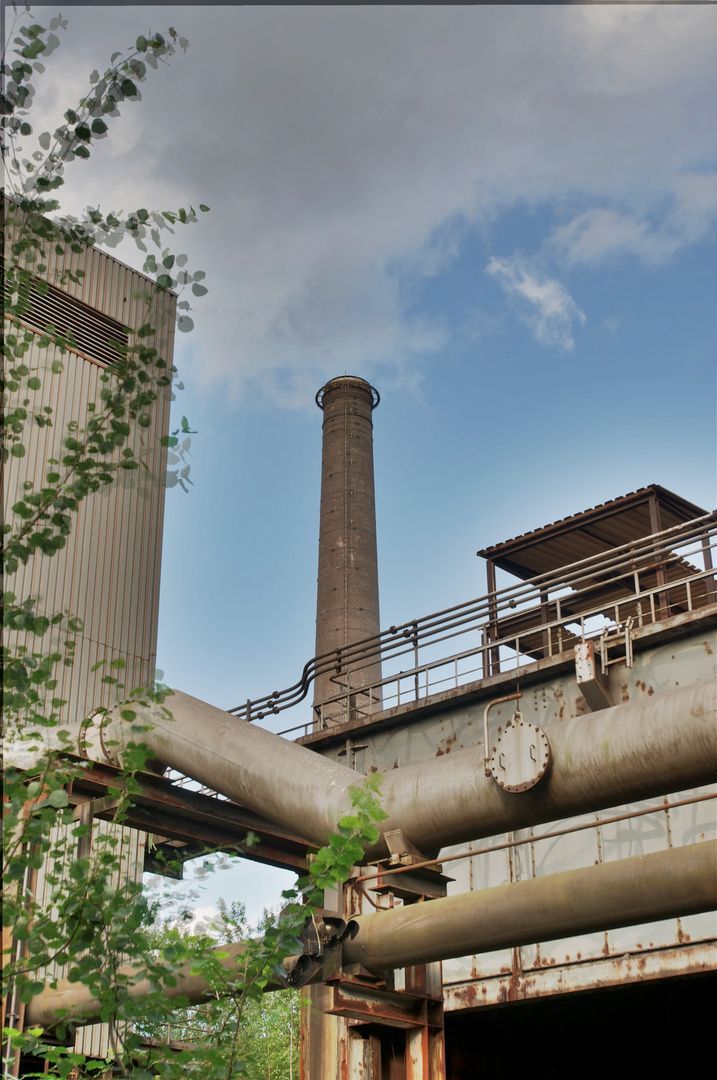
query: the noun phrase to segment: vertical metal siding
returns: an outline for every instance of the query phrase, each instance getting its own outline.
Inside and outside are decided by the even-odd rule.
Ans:
[[[122,472],[111,486],[84,499],[65,548],[51,558],[35,558],[7,579],[7,588],[21,596],[38,597],[37,610],[50,615],[63,610],[82,620],[85,629],[76,636],[77,659],[73,668],[62,671],[60,696],[69,699],[61,717],[65,723],[81,718],[92,708],[108,703],[115,695],[101,682],[103,671],[92,674],[88,669],[101,657],[126,659],[124,679],[129,690],[151,679],[156,661],[156,640],[163,513],[165,489],[163,483],[152,483],[143,469]],[[71,352],[61,356],[56,346],[41,351],[33,345],[26,360],[43,381],[37,395],[39,407],[51,406],[53,427],[28,431],[32,441],[25,458],[11,458],[6,469],[7,513],[26,479],[42,484],[49,457],[60,457],[68,421],[85,419],[87,402],[98,402],[104,369]],[[153,449],[168,426],[169,393],[164,389],[154,407],[152,424],[147,428],[136,426],[127,444],[157,472],[163,475],[167,453]],[[115,303],[107,304],[107,292],[95,285],[96,298],[104,300],[104,310],[118,306],[123,296],[132,297],[139,283],[146,288],[147,279],[116,263]],[[163,293],[158,348],[171,364],[174,297]],[[32,635],[17,635],[16,641],[31,650],[47,650],[46,641],[36,641]],[[140,326],[146,313],[139,304],[131,304],[132,326]],[[89,250],[90,262],[113,262],[107,255]],[[51,363],[60,358],[66,370],[60,375],[51,374]]]
[[[70,724],[117,697],[118,689],[101,683],[106,669],[90,670],[100,660],[124,659],[126,666],[118,675],[128,691],[151,682],[155,670],[166,456],[158,441],[169,429],[170,389],[159,389],[149,428],[135,427],[126,445],[145,460],[158,480],[152,480],[144,469],[121,472],[112,485],[84,499],[65,547],[51,558],[39,556],[7,578],[6,587],[20,597],[35,596],[39,612],[51,615],[62,611],[82,620],[83,630],[74,635],[77,650],[73,667],[59,666],[56,696],[66,700],[60,721]],[[99,405],[105,367],[71,351],[62,355],[56,344],[43,351],[33,342],[25,361],[43,381],[34,398],[38,408],[52,407],[52,428],[27,427],[32,440],[23,459],[10,458],[5,471],[5,520],[26,479],[42,485],[49,457],[60,458],[68,421],[84,422],[89,401]],[[89,248],[80,253],[50,254],[46,279],[57,286],[64,270],[86,271],[81,283],[64,281],[62,291],[135,330],[150,320],[158,330],[151,340],[170,368],[173,354],[175,297],[160,291],[146,278],[98,249]],[[145,841],[144,834],[95,820],[94,831],[114,831],[121,843],[122,863],[115,880],[141,880]],[[94,1025],[77,1033],[76,1049],[102,1057],[109,1049],[108,1025]],[[14,644],[25,645],[29,653],[49,651],[50,633],[40,640],[25,632],[12,635]],[[45,866],[38,874],[38,900],[50,903]],[[62,374],[52,374],[51,367],[56,358],[65,366]],[[47,973],[63,977],[62,969]]]

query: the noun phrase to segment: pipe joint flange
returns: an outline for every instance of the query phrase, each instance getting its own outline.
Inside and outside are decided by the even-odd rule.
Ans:
[[[520,793],[531,788],[541,780],[547,770],[550,758],[550,749],[547,737],[543,730],[525,720],[520,712],[516,712],[493,747],[490,765],[490,772],[501,788],[512,793]]]

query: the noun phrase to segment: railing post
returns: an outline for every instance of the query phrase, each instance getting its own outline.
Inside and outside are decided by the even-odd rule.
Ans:
[[[486,565],[488,588],[488,599],[489,621],[487,627],[487,636],[489,641],[497,639],[499,635],[498,628],[497,612],[495,566],[493,560],[487,559]],[[499,649],[491,649],[488,654],[489,660],[489,667],[488,674],[498,674],[500,670],[500,664]]]
[[[706,528],[701,537],[701,541],[705,571],[708,572],[713,569],[710,540],[708,532]],[[707,599],[708,603],[714,603],[716,599],[715,579],[713,574],[705,578]]]
[[[540,599],[541,621],[544,625],[550,621],[550,617],[548,597],[548,591],[544,588],[540,588],[539,593]],[[551,642],[551,638],[549,630],[542,633],[542,641],[543,655],[548,656],[552,655]]]
[[[414,633],[412,637],[414,649],[414,667],[415,673],[414,677],[415,699],[418,702],[420,696],[419,677],[418,669],[419,665],[418,640],[418,624],[416,620],[412,624]]]
[[[660,509],[656,496],[652,494],[648,500],[652,533],[658,533],[662,531]],[[667,583],[664,556],[664,549],[655,547],[655,555],[658,560],[656,568],[657,583],[663,590]],[[669,615],[669,597],[667,591],[661,591],[659,595],[659,603],[660,619],[666,619]]]

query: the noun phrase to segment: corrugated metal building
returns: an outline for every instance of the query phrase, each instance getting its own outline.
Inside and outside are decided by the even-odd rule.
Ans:
[[[112,660],[123,660],[125,665],[117,674],[127,691],[152,684],[155,668],[166,461],[166,450],[158,441],[169,429],[170,388],[155,385],[158,396],[148,426],[134,425],[127,445],[148,468],[120,472],[114,482],[83,499],[65,547],[50,558],[39,554],[7,578],[5,587],[20,598],[36,598],[36,612],[48,615],[63,612],[81,621],[82,629],[74,633],[75,661],[71,667],[60,666],[56,696],[66,701],[60,712],[61,723],[73,724],[126,691],[102,682]],[[150,322],[156,329],[151,341],[171,369],[175,321],[175,297],[107,253],[93,247],[59,251],[49,244],[41,277],[50,287],[43,295],[33,285],[30,310],[13,327],[6,319],[6,330],[29,333],[31,338],[24,362],[42,382],[31,405],[39,411],[50,407],[53,426],[31,427],[24,457],[10,457],[5,467],[4,492],[5,521],[26,479],[42,485],[49,458],[62,458],[62,443],[72,422],[83,428],[89,404],[101,405],[102,375],[111,374],[118,355],[111,342],[127,343],[128,332]],[[144,866],[145,833],[96,821],[94,829],[115,829],[122,845],[122,875],[138,881]],[[107,1028],[96,1024],[77,1033],[77,1050],[100,1055],[107,1051]],[[25,218],[14,204],[7,203],[5,246],[12,243]],[[48,634],[42,639],[14,632],[11,643],[39,652],[48,652]],[[46,349],[37,345],[49,324],[58,332]],[[69,332],[77,345],[62,350],[54,338]],[[45,873],[40,871],[36,885],[39,902],[45,898]],[[108,665],[92,670],[103,659]]]

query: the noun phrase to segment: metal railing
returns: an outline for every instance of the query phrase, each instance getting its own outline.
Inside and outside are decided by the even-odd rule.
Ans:
[[[717,602],[717,590],[711,552],[717,544],[717,516],[715,512],[680,525],[461,604],[410,622],[312,659],[305,666],[298,683],[228,710],[245,720],[261,719],[302,702],[316,676],[328,674],[337,685],[336,695],[315,708],[313,721],[284,730],[282,734],[331,726],[375,713],[377,700],[383,710],[425,697],[571,650],[580,640],[596,640],[605,668],[616,650],[627,648],[629,662],[632,634],[641,627]],[[384,677],[365,686],[359,673],[381,662]],[[466,647],[446,655],[445,643],[463,637]]]

